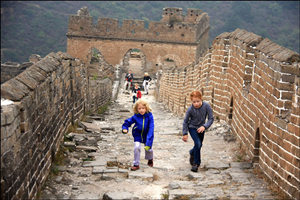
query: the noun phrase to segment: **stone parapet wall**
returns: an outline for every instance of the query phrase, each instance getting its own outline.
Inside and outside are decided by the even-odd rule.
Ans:
[[[60,52],[49,54],[44,58],[31,66],[17,76],[1,84],[1,97],[13,101],[12,105],[1,105],[1,199],[31,199],[36,197],[37,192],[43,184],[49,172],[52,160],[59,148],[68,127],[76,122],[89,109],[102,104],[106,104],[111,99],[112,87],[111,81],[103,81],[98,83],[99,88],[96,92],[96,97],[92,96],[93,91],[89,91],[89,77],[87,67],[83,62],[70,56],[65,53]],[[92,102],[97,102],[96,105]]]
[[[1,64],[1,84],[10,79],[16,76],[25,70],[25,69],[33,64],[32,62],[26,62],[21,64],[15,63],[8,62]]]
[[[200,90],[203,94],[203,99],[212,105],[215,117],[225,121],[231,125],[232,131],[243,145],[250,158],[264,171],[265,175],[277,185],[292,199],[299,199],[300,171],[299,156],[300,126],[300,92],[299,88],[300,70],[300,57],[297,53],[278,45],[267,39],[243,30],[237,29],[230,33],[223,33],[215,39],[211,48],[196,63],[181,69],[174,68],[170,69],[164,69],[160,77],[159,83],[158,100],[168,106],[170,110],[182,116],[191,104],[189,95],[192,90]]]
[[[87,101],[88,103],[88,110],[92,112],[96,112],[99,108],[100,107],[104,105],[111,100],[112,88],[112,81],[109,79],[107,78],[102,80],[98,80],[90,79],[89,82],[89,87],[88,91],[90,95]]]

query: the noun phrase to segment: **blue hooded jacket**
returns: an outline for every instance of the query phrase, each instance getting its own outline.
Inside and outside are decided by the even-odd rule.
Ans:
[[[153,147],[152,146],[152,145],[154,137],[154,121],[153,116],[151,112],[148,112],[143,115],[139,114],[135,114],[131,117],[125,120],[125,121],[122,126],[122,130],[124,129],[128,130],[129,127],[133,124],[135,124],[132,130],[132,134],[134,138],[134,142],[140,142],[145,144],[145,146]]]

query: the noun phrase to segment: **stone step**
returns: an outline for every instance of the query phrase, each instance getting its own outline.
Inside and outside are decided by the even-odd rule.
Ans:
[[[108,192],[103,195],[103,200],[127,200],[138,199],[140,198],[134,197],[132,193],[128,192],[116,191],[118,192]]]
[[[153,174],[149,173],[142,172],[138,171],[130,171],[128,174],[128,178],[131,179],[139,178],[140,179],[151,181],[153,181],[153,176],[154,178]]]
[[[173,190],[169,190],[168,192],[169,198],[168,198],[169,200],[178,199],[190,199],[197,196],[197,194],[195,190],[191,189],[177,189]]]

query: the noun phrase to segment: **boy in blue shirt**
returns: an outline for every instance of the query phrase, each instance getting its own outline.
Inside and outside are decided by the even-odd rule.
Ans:
[[[214,120],[213,115],[212,109],[208,103],[202,101],[202,95],[200,91],[194,91],[190,94],[190,98],[192,102],[192,104],[188,109],[185,116],[183,124],[183,135],[182,140],[187,143],[188,135],[188,130],[194,142],[194,146],[190,151],[190,163],[192,167],[191,171],[196,172],[198,171],[198,167],[200,166],[201,162],[201,155],[200,153],[204,137],[205,130],[209,128],[212,124]],[[205,123],[207,117],[208,121],[206,122]]]

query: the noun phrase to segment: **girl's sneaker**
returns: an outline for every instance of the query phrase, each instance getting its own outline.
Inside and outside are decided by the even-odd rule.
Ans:
[[[139,168],[140,167],[135,165],[131,167],[131,171],[135,171],[139,169]]]
[[[149,160],[148,161],[148,166],[153,167],[153,159]]]

